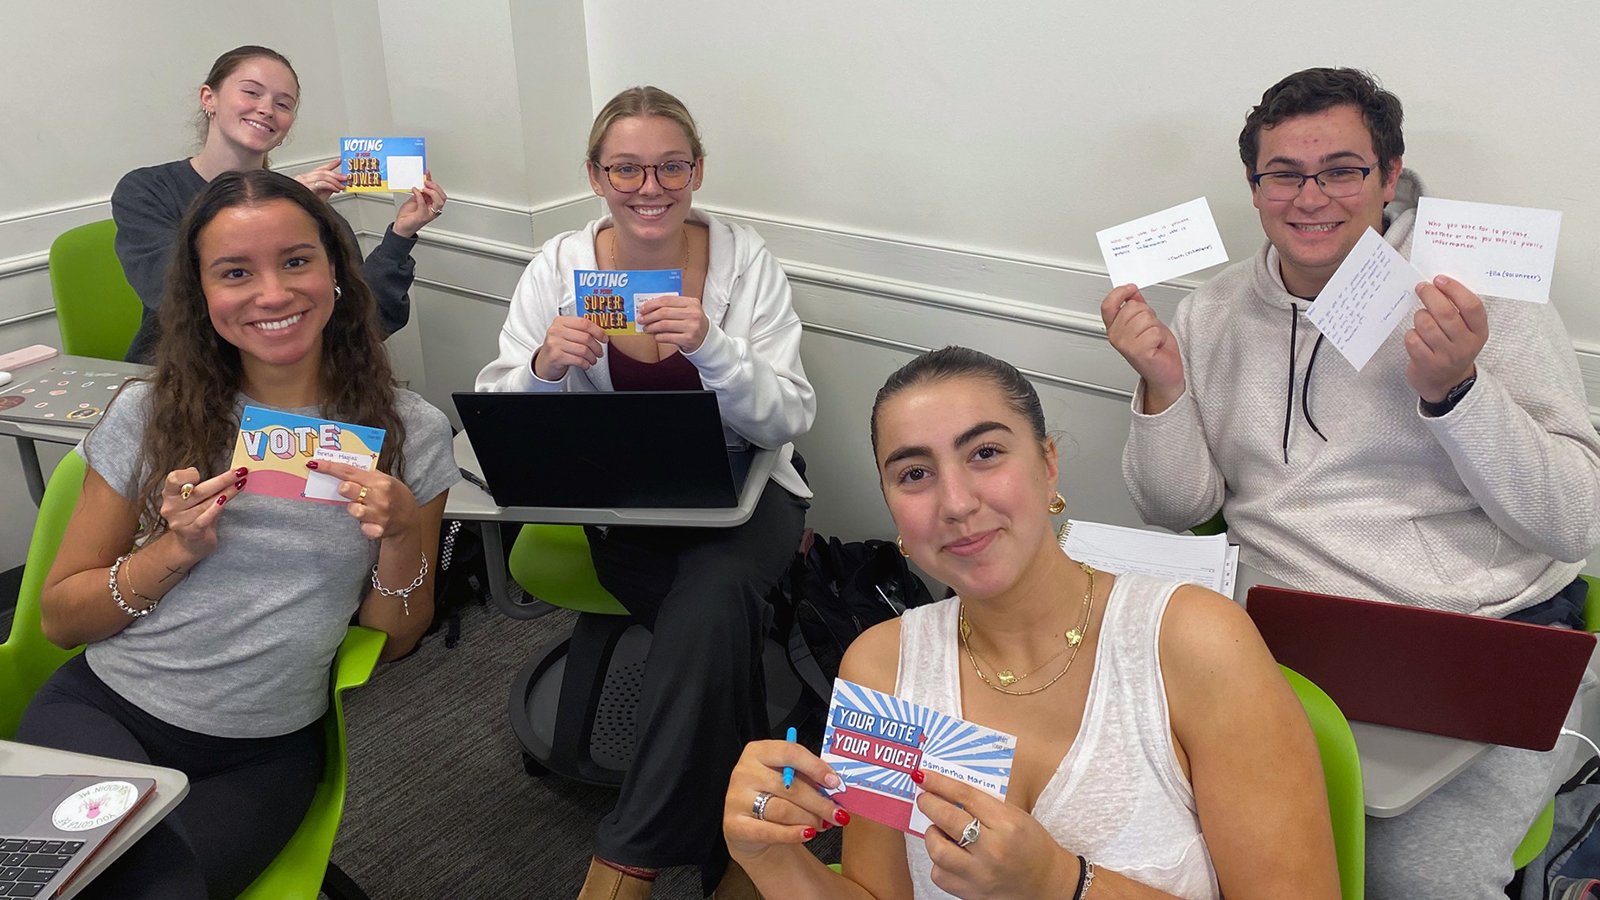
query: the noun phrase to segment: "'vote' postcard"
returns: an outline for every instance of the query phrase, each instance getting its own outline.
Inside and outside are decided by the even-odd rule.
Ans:
[[[914,770],[933,771],[971,785],[1003,801],[1013,766],[1016,737],[841,679],[836,680],[820,755],[841,779],[841,787],[828,793],[844,809],[920,837],[931,823],[915,805],[923,790],[910,778]]]
[[[384,430],[249,406],[245,406],[231,464],[234,469],[245,467],[250,471],[243,492],[281,498],[300,499],[343,504],[351,501],[336,492],[341,479],[305,468],[311,459],[336,461],[371,472],[379,458],[385,435]]]

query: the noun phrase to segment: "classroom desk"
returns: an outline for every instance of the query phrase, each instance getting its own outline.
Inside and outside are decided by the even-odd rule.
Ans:
[[[777,451],[757,448],[736,507],[709,509],[648,508],[604,509],[553,507],[498,507],[489,493],[465,479],[451,489],[444,512],[444,518],[483,522],[485,559],[494,560],[505,558],[500,525],[531,523],[619,526],[734,527],[749,520],[779,456]],[[549,611],[548,605],[520,605],[510,601],[506,572],[500,565],[487,565],[491,600],[507,615],[521,619],[534,618]],[[455,437],[453,445],[457,466],[481,478],[482,470],[465,431]]]
[[[26,420],[13,420],[0,415],[0,436],[12,437],[17,443],[23,476],[31,498],[36,506],[41,503],[46,483],[35,445],[36,441],[76,446],[99,418],[83,423],[65,419],[53,423],[38,419]],[[58,355],[47,360],[17,369],[12,373],[13,379],[0,393],[5,393],[22,386],[40,372],[65,365],[91,370],[106,364],[107,360],[67,355]],[[112,365],[118,368],[132,367],[137,371],[147,371],[148,367],[114,361]]]
[[[1453,778],[1490,749],[1493,745],[1352,720],[1350,725],[1358,750],[1362,772],[1365,810],[1368,815],[1383,818],[1401,815]],[[1238,567],[1234,598],[1243,605],[1249,588],[1258,585],[1292,587],[1242,563]]]
[[[71,898],[173,809],[189,791],[187,776],[177,770],[0,740],[0,775],[50,775],[131,776],[153,778],[157,782],[154,796],[109,838],[62,893],[61,898]]]

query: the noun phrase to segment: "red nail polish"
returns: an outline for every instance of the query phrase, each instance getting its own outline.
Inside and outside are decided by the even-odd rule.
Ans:
[[[313,470],[318,468],[318,460],[311,460],[306,463],[306,467]]]
[[[925,776],[922,770],[916,769],[911,772],[911,778],[915,783],[920,784],[925,780]]]
[[[235,470],[234,474],[237,476],[242,477],[248,474],[248,468],[241,466]]]
[[[802,829],[802,836],[804,840],[809,840],[815,837],[817,833],[817,829],[807,826]]]
[[[825,832],[829,830],[833,827],[831,823],[824,822],[820,827],[821,831]]]
[[[246,483],[245,479],[241,478],[241,479],[235,482],[235,488],[242,490]]]
[[[835,809],[833,817],[840,826],[848,825],[851,819],[850,814],[843,809]]]
[[[228,496],[224,494],[218,497],[217,504],[220,506],[224,504]]]

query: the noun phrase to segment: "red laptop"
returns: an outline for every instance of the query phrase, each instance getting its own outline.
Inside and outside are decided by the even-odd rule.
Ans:
[[[1540,751],[1553,747],[1596,644],[1595,635],[1584,632],[1257,585],[1249,590],[1246,609],[1277,661],[1318,684],[1338,705],[1348,719]]]

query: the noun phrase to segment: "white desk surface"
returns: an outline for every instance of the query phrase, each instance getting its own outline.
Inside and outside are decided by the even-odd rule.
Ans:
[[[757,448],[736,507],[710,509],[654,508],[601,509],[554,507],[499,507],[487,492],[464,479],[451,489],[444,513],[445,518],[505,523],[527,523],[701,527],[734,527],[749,520],[776,463],[777,451]],[[465,431],[455,436],[454,451],[458,466],[482,478],[482,470]]]
[[[111,836],[60,896],[70,899],[173,809],[189,791],[189,783],[184,773],[176,770],[0,740],[0,775],[56,775],[131,776],[153,778],[156,782],[155,795]]]
[[[1368,815],[1383,818],[1401,815],[1458,774],[1494,745],[1362,722],[1351,721],[1350,725],[1358,750],[1362,772],[1365,810]],[[1243,605],[1250,587],[1260,584],[1281,587],[1291,587],[1281,581],[1241,563],[1236,580],[1235,599]]]

